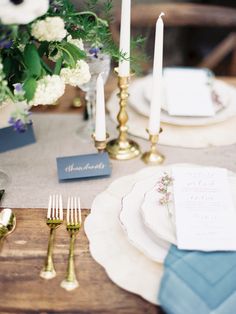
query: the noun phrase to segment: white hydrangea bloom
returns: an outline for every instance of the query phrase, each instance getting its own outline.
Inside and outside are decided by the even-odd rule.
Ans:
[[[60,76],[64,79],[65,83],[74,86],[79,86],[86,83],[90,80],[91,76],[89,69],[89,65],[83,60],[78,60],[75,68],[62,68],[61,73],[60,71]]]
[[[49,5],[49,0],[31,1],[33,0],[23,0],[19,3],[9,0],[1,0],[0,3],[0,17],[1,23],[6,24],[27,24],[31,22],[37,18],[43,15],[48,11]]]
[[[46,41],[50,42],[52,41],[56,41],[60,42],[67,34],[67,33],[63,19],[59,17],[47,17],[46,19],[35,22],[32,26],[31,33],[33,37],[40,41]]]
[[[49,75],[45,76],[37,82],[37,86],[34,98],[30,103],[32,105],[40,105],[38,104],[46,105],[55,103],[64,93],[65,89],[65,83],[63,79],[61,79],[61,77],[57,75]]]
[[[71,35],[70,34],[67,38],[67,41],[72,44],[79,48],[80,50],[84,50],[84,45],[82,39],[73,39]]]

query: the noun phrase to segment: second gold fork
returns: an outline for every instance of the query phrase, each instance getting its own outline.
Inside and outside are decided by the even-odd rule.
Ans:
[[[66,277],[61,283],[61,287],[68,291],[70,291],[78,287],[80,285],[79,284],[76,278],[74,263],[74,245],[76,236],[80,229],[82,222],[81,216],[80,199],[75,197],[69,197],[68,199],[67,210],[67,230],[69,234],[70,238],[69,256],[68,258],[67,273]]]

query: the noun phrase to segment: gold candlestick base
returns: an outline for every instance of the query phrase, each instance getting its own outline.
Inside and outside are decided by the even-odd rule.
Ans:
[[[151,143],[151,147],[150,151],[144,153],[141,158],[146,164],[150,164],[154,165],[161,164],[164,162],[165,158],[157,149],[157,145],[159,137],[159,135],[162,131],[162,129],[161,128],[159,134],[155,134],[155,135],[150,134],[148,130],[147,131],[149,135],[149,139]]]
[[[117,116],[118,124],[117,128],[119,132],[118,138],[110,141],[107,145],[107,151],[110,157],[114,159],[121,160],[127,160],[132,159],[140,155],[140,150],[139,146],[134,140],[128,139],[127,132],[128,128],[126,124],[128,120],[128,115],[126,110],[128,99],[128,95],[129,97],[128,91],[130,76],[122,77],[118,76],[118,86],[120,91],[118,95],[120,108],[119,112]]]
[[[96,140],[95,135],[93,132],[92,137],[93,138],[95,147],[98,151],[98,153],[102,153],[106,151],[107,143],[107,139],[109,138],[109,134],[107,132],[106,136],[106,140],[100,141]]]
[[[120,139],[115,139],[108,142],[107,147],[107,151],[109,154],[111,158],[119,160],[128,160],[136,157],[140,155],[140,149],[138,144],[132,140],[120,141]]]

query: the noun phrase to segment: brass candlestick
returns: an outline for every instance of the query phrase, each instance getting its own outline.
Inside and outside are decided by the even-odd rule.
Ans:
[[[130,77],[131,76],[123,77],[118,76],[118,86],[121,92],[118,94],[119,100],[120,109],[117,118],[119,124],[117,128],[119,132],[119,135],[117,139],[114,139],[108,142],[107,147],[107,151],[111,158],[119,160],[126,160],[134,158],[140,155],[140,149],[138,144],[132,140],[128,139],[127,134],[128,126],[127,128],[126,124],[128,120],[128,115],[126,110],[129,93],[128,92]]]
[[[106,151],[107,141],[108,137],[109,139],[109,135],[110,134],[106,133],[106,140],[100,141],[96,140],[95,135],[93,132],[92,137],[93,138],[95,147],[98,151],[98,153],[102,153],[102,152]]]
[[[149,135],[149,139],[151,143],[151,147],[150,151],[144,153],[141,158],[146,164],[151,164],[155,165],[163,163],[163,162],[165,158],[157,149],[157,145],[159,137],[159,135],[162,131],[162,129],[161,128],[159,133],[154,135],[152,133],[151,135],[148,129],[147,131]]]

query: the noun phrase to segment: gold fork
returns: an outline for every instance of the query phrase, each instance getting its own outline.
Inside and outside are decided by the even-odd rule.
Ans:
[[[74,263],[74,245],[76,236],[80,229],[82,223],[81,212],[80,202],[80,198],[73,197],[69,197],[68,199],[67,206],[67,230],[69,234],[70,238],[69,257],[68,255],[67,273],[66,277],[61,283],[61,287],[68,291],[70,291],[78,287],[80,285],[79,284],[76,278]]]
[[[40,273],[40,277],[44,278],[45,279],[50,279],[55,278],[56,274],[53,262],[53,247],[55,234],[55,230],[63,223],[63,211],[62,196],[56,195],[51,195],[50,194],[47,214],[46,223],[50,229],[49,241],[48,244],[47,255],[44,266],[41,272]]]

